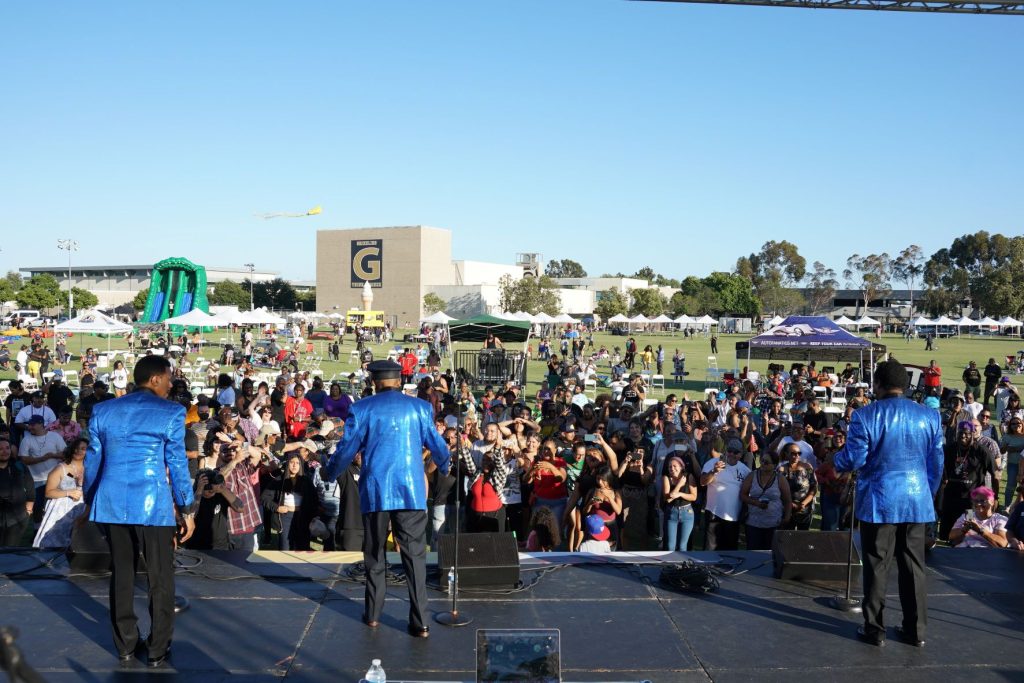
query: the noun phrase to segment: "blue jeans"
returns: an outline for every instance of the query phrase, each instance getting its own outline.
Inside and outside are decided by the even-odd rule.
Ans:
[[[556,523],[562,528],[562,521],[566,511],[567,502],[567,498],[553,499],[549,499],[537,497],[533,506],[533,510],[541,506],[548,507],[552,512],[555,517]]]
[[[1018,476],[1019,468],[1019,462],[1017,463],[1007,463],[1005,470],[1004,485],[1004,510],[1008,510],[1013,503],[1016,496],[1016,480]]]
[[[429,528],[430,536],[430,547],[436,549],[437,543],[437,536],[444,531],[446,524],[447,514],[447,507],[444,503],[440,505],[432,505],[430,508],[430,524]]]
[[[840,500],[840,496],[823,493],[820,498],[821,510],[821,525],[820,527],[822,531],[833,531],[838,530],[841,510]]]
[[[665,535],[666,543],[665,550],[686,552],[689,538],[694,526],[694,515],[692,505],[684,506],[671,506],[664,512],[665,522]]]

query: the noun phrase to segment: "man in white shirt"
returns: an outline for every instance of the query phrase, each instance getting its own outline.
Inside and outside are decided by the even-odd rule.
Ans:
[[[791,428],[791,434],[784,437],[779,441],[778,453],[781,453],[788,444],[795,444],[801,449],[801,460],[809,464],[814,468],[818,468],[818,462],[813,448],[804,438],[805,433],[803,423],[795,422]]]
[[[705,544],[705,550],[738,550],[741,505],[740,490],[743,481],[751,471],[740,459],[743,452],[742,442],[738,439],[730,439],[726,446],[725,458],[713,458],[708,460],[702,470],[701,485],[707,487],[707,501],[706,508],[707,522]]]
[[[47,428],[53,423],[57,421],[57,417],[49,406],[45,402],[45,395],[40,391],[35,391],[31,396],[31,400],[29,404],[22,407],[15,417],[15,426],[23,433],[28,433],[28,423],[31,417],[37,416],[42,418],[44,426]]]
[[[62,460],[65,447],[65,442],[58,432],[48,431],[41,415],[29,417],[26,423],[28,431],[23,437],[19,447],[19,457],[23,464],[27,466],[33,478],[35,489],[35,504],[33,510],[33,517],[36,522],[41,521],[45,500],[45,491],[47,479],[57,461]]]
[[[965,402],[963,409],[971,414],[971,419],[978,419],[984,405],[976,401],[973,392],[967,391],[964,396]]]

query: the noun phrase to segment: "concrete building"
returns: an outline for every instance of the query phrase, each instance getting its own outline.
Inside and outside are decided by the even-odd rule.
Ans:
[[[369,282],[374,292],[373,308],[382,310],[402,327],[412,326],[423,317],[423,295],[433,292],[447,303],[446,312],[456,317],[467,317],[479,314],[500,312],[500,279],[507,275],[517,279],[540,272],[540,255],[533,253],[517,254],[515,264],[452,259],[452,240],[450,230],[425,226],[399,226],[392,227],[322,230],[317,232],[317,309],[322,312],[341,311],[360,307],[360,292],[364,282]],[[576,315],[592,314],[595,301],[594,291],[582,289],[559,289],[563,311]]]
[[[70,270],[71,286],[88,291],[96,295],[101,306],[115,306],[131,302],[138,293],[149,289],[152,272],[152,264],[146,265],[92,266],[73,266]],[[272,280],[279,276],[279,272],[257,269],[250,274],[249,269],[212,266],[206,266],[207,281],[210,286],[222,281],[229,280],[240,283],[252,277],[254,281]],[[57,267],[28,267],[20,269],[20,273],[26,278],[41,274],[49,274],[56,278],[62,289],[67,289],[69,273],[68,267]],[[298,289],[307,289],[313,284],[309,282],[291,282]]]

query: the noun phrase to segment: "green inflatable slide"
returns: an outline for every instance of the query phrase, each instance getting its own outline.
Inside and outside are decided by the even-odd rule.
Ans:
[[[147,301],[141,319],[144,324],[161,322],[167,318],[183,315],[196,308],[209,313],[209,306],[207,296],[207,278],[205,268],[180,257],[171,257],[154,264]],[[183,330],[182,326],[171,325],[172,334],[179,335]]]

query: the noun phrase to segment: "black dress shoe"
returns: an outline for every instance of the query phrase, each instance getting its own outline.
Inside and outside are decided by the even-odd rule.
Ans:
[[[147,667],[152,668],[161,668],[167,665],[170,659],[171,651],[168,649],[164,654],[158,657],[149,657],[147,661]]]
[[[429,627],[425,626],[419,627],[409,624],[408,629],[408,633],[414,637],[425,638],[429,637]]]
[[[906,630],[901,626],[897,626],[895,630],[897,636],[900,641],[915,647],[924,647],[925,643],[924,639],[919,639],[912,635],[910,631]]]
[[[885,646],[885,640],[884,633],[876,634],[870,634],[866,631],[865,626],[862,625],[858,627],[856,634],[857,639],[863,642],[880,647]]]
[[[139,656],[143,651],[145,647],[144,642],[140,639],[137,643],[133,651],[129,653],[119,653],[118,657],[121,664],[129,664]]]

